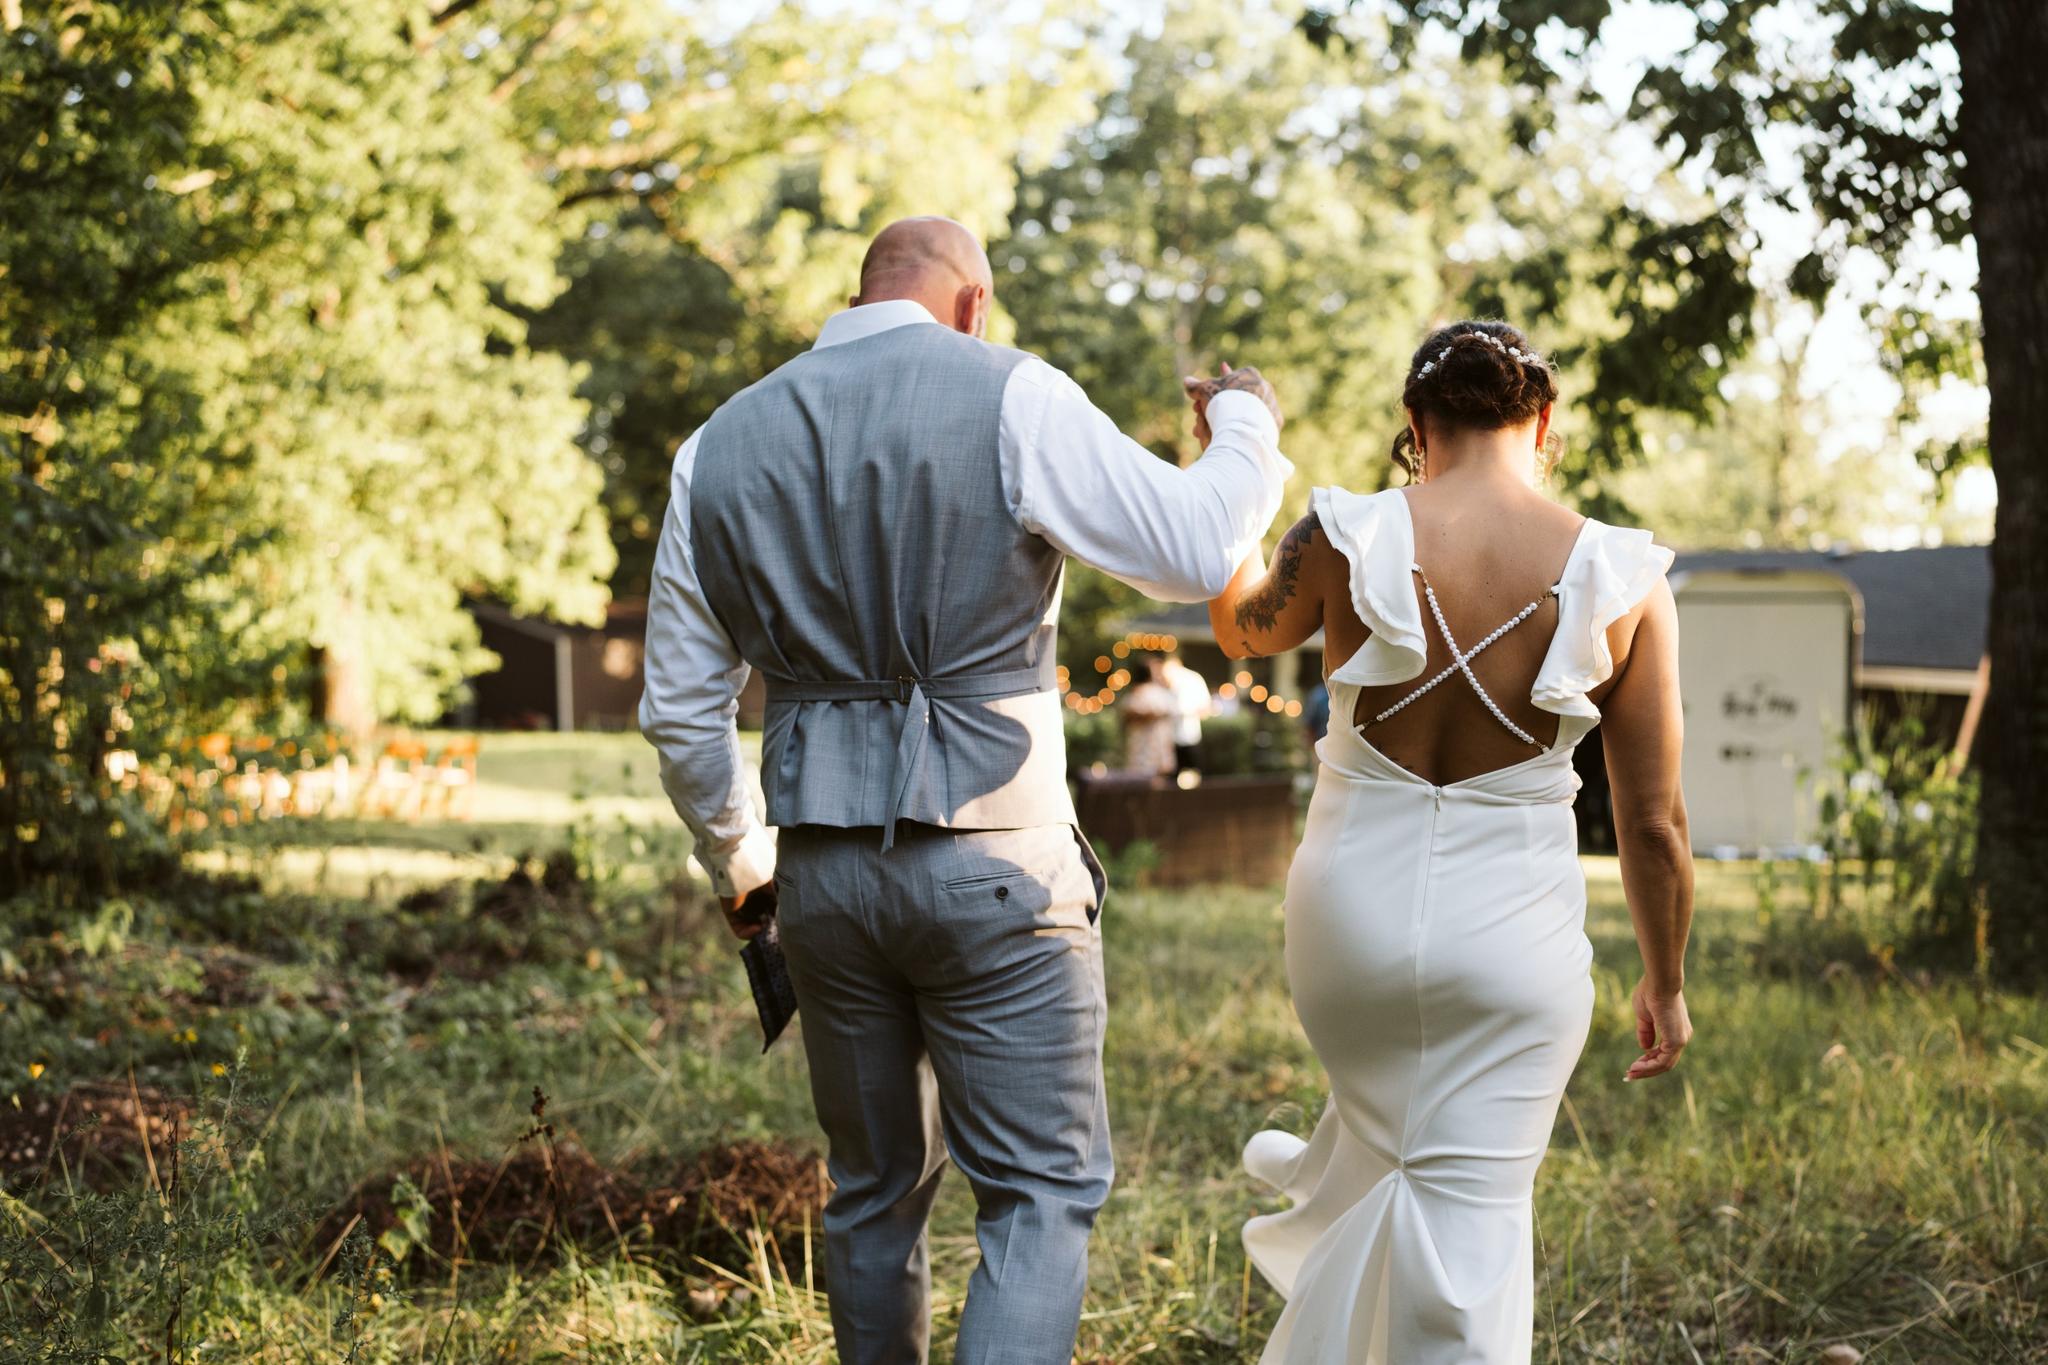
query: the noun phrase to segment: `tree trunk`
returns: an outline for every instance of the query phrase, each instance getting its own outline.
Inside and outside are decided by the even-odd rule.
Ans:
[[[313,650],[314,678],[314,713],[322,723],[357,741],[365,740],[376,726],[378,718],[371,694],[368,661],[356,606],[345,594],[334,602],[325,627],[329,643]]]
[[[2048,983],[2048,104],[2039,81],[2048,64],[2048,5],[2039,0],[1956,0],[1954,20],[1962,77],[1961,134],[1979,264],[1984,349],[1990,391],[1989,448],[1998,489],[1989,649],[1990,685],[1983,712],[1983,775],[1980,864],[1988,911],[1988,938],[1994,972],[2013,982]]]

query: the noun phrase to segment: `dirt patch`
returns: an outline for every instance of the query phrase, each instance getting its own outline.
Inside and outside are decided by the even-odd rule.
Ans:
[[[631,1224],[624,1219],[641,1195],[624,1175],[602,1167],[578,1146],[564,1143],[553,1146],[524,1144],[500,1162],[437,1157],[418,1160],[364,1181],[315,1231],[322,1253],[358,1228],[376,1239],[401,1226],[414,1205],[423,1200],[429,1214],[421,1246],[443,1260],[518,1262],[530,1261],[565,1240],[585,1245],[613,1241]]]
[[[787,1261],[808,1228],[815,1235],[829,1187],[822,1160],[812,1153],[781,1143],[743,1142],[709,1147],[684,1164],[668,1187],[654,1189],[641,1207],[642,1220],[653,1229],[655,1246],[726,1264],[734,1247],[744,1248],[755,1226],[782,1249]]]
[[[583,882],[573,853],[559,849],[535,866],[537,860],[525,856],[502,881],[476,883],[473,895],[473,912],[477,917],[515,928],[525,928],[565,913],[579,914],[589,911],[589,889]]]
[[[364,1180],[315,1230],[319,1253],[325,1255],[353,1231],[380,1238],[426,1210],[425,1234],[416,1244],[438,1259],[520,1263],[557,1252],[564,1243],[599,1249],[628,1240],[648,1254],[745,1268],[755,1227],[788,1258],[799,1257],[805,1230],[816,1231],[827,1188],[822,1160],[785,1144],[748,1142],[709,1147],[656,1177],[602,1165],[575,1143],[533,1141],[495,1162],[435,1155]],[[406,1233],[399,1249],[411,1256],[413,1232]]]
[[[20,1108],[0,1108],[0,1169],[10,1173],[67,1171],[90,1188],[105,1189],[129,1181],[137,1169],[154,1163],[159,1172],[167,1172],[177,1143],[188,1136],[194,1103],[153,1087],[104,1082],[80,1084],[64,1091],[24,1098]]]
[[[578,953],[576,927],[588,924],[592,915],[589,889],[582,881],[573,855],[559,851],[543,860],[523,856],[504,879],[451,883],[415,891],[400,900],[391,922],[379,926],[377,955],[384,970],[412,984],[423,984],[440,975],[465,980],[489,980],[513,964],[551,960],[569,951]]]

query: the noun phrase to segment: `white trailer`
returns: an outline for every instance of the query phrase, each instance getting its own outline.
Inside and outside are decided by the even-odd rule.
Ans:
[[[1694,850],[1708,855],[1797,855],[1812,846],[1818,825],[1817,782],[1823,782],[1851,721],[1862,630],[1862,599],[1847,579],[1830,571],[1706,569],[1672,576],[1681,630],[1681,684],[1685,709],[1684,784]]]

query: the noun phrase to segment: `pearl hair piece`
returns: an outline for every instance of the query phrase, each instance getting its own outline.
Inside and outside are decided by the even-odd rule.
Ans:
[[[1536,353],[1508,345],[1493,335],[1481,332],[1462,333],[1456,340],[1470,337],[1486,344],[1521,364],[1534,365],[1543,363]],[[1418,378],[1428,376],[1451,354],[1453,347],[1449,344],[1439,351],[1435,359],[1425,363],[1418,372]]]

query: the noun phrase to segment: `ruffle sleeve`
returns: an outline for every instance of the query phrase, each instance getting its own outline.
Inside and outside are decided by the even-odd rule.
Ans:
[[[1397,489],[1364,496],[1335,488],[1317,488],[1311,503],[1323,530],[1348,561],[1350,597],[1355,612],[1371,633],[1365,644],[1331,675],[1331,682],[1368,686],[1404,682],[1421,675],[1427,660],[1427,645],[1412,579],[1414,560],[1413,528],[1405,507],[1393,503],[1404,495]]]
[[[1558,626],[1531,693],[1535,706],[1559,716],[1597,722],[1599,713],[1586,694],[1612,677],[1614,663],[1604,632],[1640,604],[1667,572],[1674,558],[1673,551],[1653,543],[1650,531],[1588,522],[1558,588]]]

